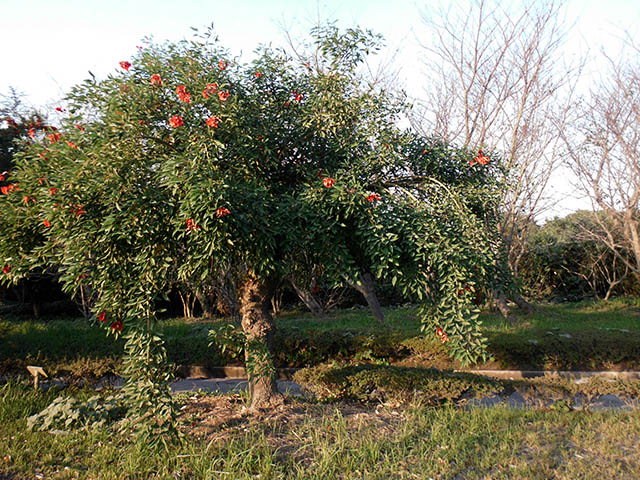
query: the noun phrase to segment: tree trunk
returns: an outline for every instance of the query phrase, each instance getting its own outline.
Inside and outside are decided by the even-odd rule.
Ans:
[[[359,275],[358,283],[354,284],[347,280],[347,283],[361,293],[365,298],[374,318],[379,325],[386,327],[388,326],[384,318],[383,312],[376,295],[372,275],[368,272]]]
[[[500,287],[500,289],[494,291],[493,294],[494,302],[496,306],[504,318],[508,320],[511,324],[515,324],[517,321],[516,317],[512,313],[507,302],[504,291]]]
[[[296,293],[300,299],[305,305],[314,315],[321,316],[325,314],[324,308],[322,306],[315,298],[312,293],[299,287],[295,281],[293,277],[289,277],[289,280]]]
[[[249,274],[239,286],[239,303],[242,327],[246,337],[245,350],[245,359],[247,368],[250,400],[250,408],[254,409],[272,406],[281,402],[282,398],[277,389],[275,368],[273,360],[273,345],[275,330],[275,324],[270,313],[270,303],[277,284],[273,281],[263,281]]]
[[[200,304],[202,309],[202,313],[203,317],[208,318],[213,318],[215,315],[215,293],[212,289],[200,287],[195,289],[195,294],[197,299]]]
[[[527,314],[536,312],[538,309],[536,306],[530,303],[526,300],[518,293],[514,293],[511,298],[518,306],[520,308]]]

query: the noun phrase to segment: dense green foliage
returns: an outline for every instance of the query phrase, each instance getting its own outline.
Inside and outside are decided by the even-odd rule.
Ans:
[[[448,352],[467,364],[485,356],[485,341],[480,333],[474,302],[477,289],[488,287],[505,275],[491,212],[496,200],[495,170],[500,167],[486,157],[474,166],[474,152],[461,152],[398,129],[395,124],[406,106],[402,98],[365,81],[358,69],[366,54],[377,47],[378,38],[371,33],[328,26],[314,30],[315,51],[307,61],[264,47],[251,64],[239,64],[214,39],[211,33],[177,44],[149,44],[116,73],[101,81],[91,79],[74,88],[66,99],[68,112],[59,131],[39,137],[17,156],[11,191],[0,197],[0,246],[1,282],[15,282],[35,269],[58,269],[65,290],[72,293],[83,287],[94,293],[94,318],[109,331],[126,339],[123,371],[129,379],[125,387],[136,410],[162,430],[172,423],[173,411],[167,388],[166,349],[155,328],[157,300],[167,293],[175,280],[197,283],[231,267],[238,277],[270,284],[311,265],[319,265],[323,275],[339,283],[345,277],[355,282],[363,271],[391,281],[403,294],[424,302],[422,316],[426,328],[448,342]]]
[[[527,239],[527,246],[518,271],[524,289],[529,295],[539,298],[552,298],[562,301],[574,301],[590,297],[607,299],[611,296],[637,295],[640,291],[640,279],[630,271],[625,266],[601,240],[607,235],[606,230],[611,232],[613,242],[620,242],[620,233],[612,226],[601,212],[579,211],[562,218],[556,218],[539,227],[533,228]],[[605,230],[599,222],[606,226]]]

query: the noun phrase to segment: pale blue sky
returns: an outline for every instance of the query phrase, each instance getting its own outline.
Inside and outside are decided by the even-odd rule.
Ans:
[[[87,78],[89,69],[99,78],[118,68],[118,62],[130,58],[143,37],[151,35],[157,40],[177,40],[191,36],[190,27],[203,27],[213,22],[223,44],[235,54],[250,53],[260,43],[284,44],[283,25],[298,34],[304,33],[318,18],[338,20],[342,26],[359,25],[383,34],[389,47],[382,58],[392,58],[409,95],[419,97],[422,87],[420,61],[422,54],[417,46],[416,35],[425,38],[427,33],[421,19],[421,11],[448,2],[443,0],[237,0],[230,2],[201,0],[0,0],[0,33],[2,37],[0,52],[0,94],[6,94],[10,86],[27,95],[27,101],[34,106],[53,106],[75,84]],[[601,47],[614,57],[619,49],[619,37],[626,30],[639,33],[636,26],[640,24],[640,0],[568,0],[565,12],[567,23],[576,23],[567,42],[569,57],[574,51],[590,48],[594,58]],[[563,192],[557,213],[562,214],[581,206]],[[564,187],[565,179],[556,179],[553,187],[560,192]],[[589,71],[597,74],[599,66],[594,62]]]
[[[419,55],[414,37],[425,33],[419,12],[444,0],[237,0],[233,2],[206,0],[34,0],[27,1],[0,0],[0,29],[3,45],[0,51],[0,94],[7,92],[10,85],[28,95],[32,104],[39,105],[58,99],[73,85],[86,78],[88,69],[99,77],[116,68],[119,61],[131,57],[143,36],[152,35],[159,40],[177,40],[191,35],[190,27],[202,27],[213,22],[223,43],[237,53],[250,52],[260,43],[283,43],[282,25],[303,33],[319,16],[323,19],[338,19],[345,27],[357,24],[383,34],[391,48],[401,47],[401,54],[395,58],[410,86],[417,78],[415,57]],[[607,38],[602,33],[631,28],[640,23],[640,0],[570,0],[567,9],[567,20],[578,22],[572,38],[589,40],[594,48]]]

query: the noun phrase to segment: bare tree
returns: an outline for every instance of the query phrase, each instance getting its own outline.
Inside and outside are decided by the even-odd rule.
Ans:
[[[525,247],[525,239],[536,218],[552,205],[547,190],[551,174],[559,164],[564,146],[559,133],[566,126],[572,106],[573,90],[582,64],[573,67],[563,64],[562,47],[567,32],[561,17],[562,1],[548,0],[521,3],[518,9],[509,10],[498,1],[476,0],[472,2],[458,2],[447,10],[423,12],[423,20],[432,36],[430,40],[420,40],[426,54],[424,65],[427,76],[424,98],[418,99],[416,112],[411,120],[414,127],[426,136],[434,136],[477,152],[481,150],[502,156],[506,166],[500,229],[507,248],[510,269],[516,275]],[[513,299],[526,306],[517,294]]]
[[[570,165],[578,179],[580,188],[591,200],[594,212],[593,217],[597,226],[591,233],[612,251],[616,259],[638,278],[640,277],[640,48],[628,40],[629,54],[617,59],[606,57],[608,64],[607,73],[591,92],[589,98],[582,101],[578,117],[572,128],[566,131],[563,137],[570,150]]]

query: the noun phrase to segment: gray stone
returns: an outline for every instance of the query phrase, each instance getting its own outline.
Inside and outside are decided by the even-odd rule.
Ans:
[[[590,403],[588,406],[589,409],[597,411],[604,410],[609,410],[613,409],[618,410],[633,410],[630,404],[616,395],[608,394],[601,396],[596,400]]]

